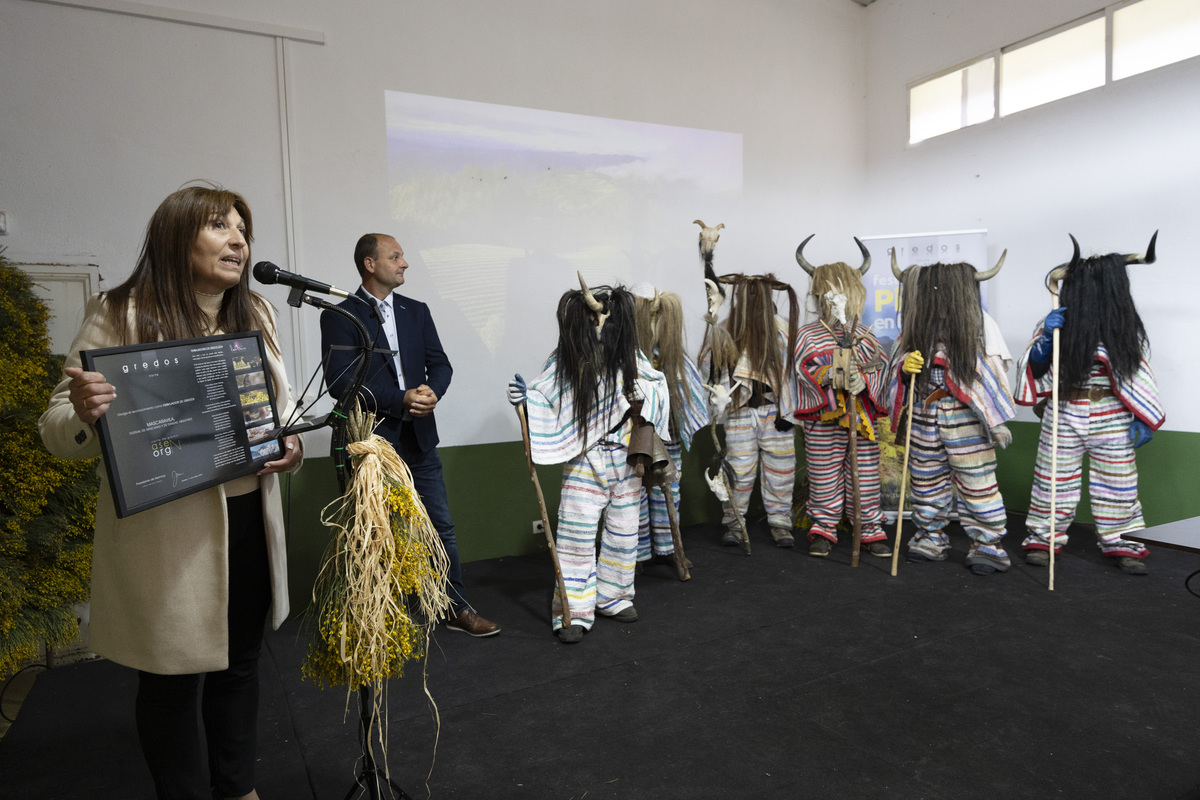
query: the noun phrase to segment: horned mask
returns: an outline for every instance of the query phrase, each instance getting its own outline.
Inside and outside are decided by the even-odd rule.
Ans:
[[[834,322],[845,326],[850,316],[861,317],[866,297],[866,291],[862,279],[870,268],[871,258],[868,250],[856,236],[855,241],[862,255],[862,264],[856,269],[841,261],[814,267],[803,255],[803,249],[814,236],[810,235],[798,247],[796,253],[797,262],[811,278],[809,296],[816,299],[821,319],[828,324]]]
[[[1058,286],[1065,277],[1082,263],[1080,246],[1074,234],[1069,234],[1073,245],[1073,253],[1071,261],[1052,270],[1047,276],[1046,283],[1052,294],[1058,295]],[[1153,264],[1156,259],[1156,243],[1158,232],[1157,229],[1152,236],[1145,254],[1125,254],[1121,256],[1126,266],[1138,264]]]

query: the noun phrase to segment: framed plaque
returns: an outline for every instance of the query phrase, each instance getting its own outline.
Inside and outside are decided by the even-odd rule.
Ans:
[[[118,517],[124,517],[259,470],[263,464],[281,457],[280,429],[260,331],[183,340],[82,351],[80,355],[86,370],[101,373],[116,390],[116,398],[97,422],[104,462]]]

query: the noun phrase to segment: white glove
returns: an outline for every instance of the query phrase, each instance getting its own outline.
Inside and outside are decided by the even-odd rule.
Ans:
[[[863,393],[866,388],[866,382],[860,371],[856,368],[852,369],[847,377],[847,389],[851,394],[858,395]]]

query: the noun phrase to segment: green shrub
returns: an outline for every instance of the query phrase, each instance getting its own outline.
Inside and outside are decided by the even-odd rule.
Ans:
[[[51,648],[67,644],[79,633],[72,607],[88,599],[97,486],[94,461],[66,461],[50,455],[40,440],[36,425],[61,374],[63,356],[50,355],[47,330],[48,308],[31,290],[29,277],[10,263],[0,250],[0,676],[8,674],[36,655],[41,641]]]

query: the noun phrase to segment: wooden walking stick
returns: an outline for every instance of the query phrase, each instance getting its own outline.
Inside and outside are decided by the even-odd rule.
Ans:
[[[849,418],[849,444],[848,448],[851,465],[851,478],[853,509],[853,524],[851,566],[858,567],[862,537],[861,518],[861,499],[860,484],[857,457],[857,434],[858,410],[857,395],[846,390],[849,400],[848,410]]]
[[[900,550],[901,534],[908,468],[908,463],[911,444],[912,419],[915,390],[916,373],[910,373],[907,404],[907,416],[905,440],[905,450],[902,468],[901,481],[891,568],[891,576],[896,577],[898,568],[898,558]]]
[[[852,529],[851,566],[856,568],[859,564],[862,534],[861,521],[861,492],[857,456],[858,401],[856,393],[851,392],[849,385],[851,375],[856,371],[855,342],[858,320],[857,315],[850,323],[843,340],[839,341],[839,351],[835,357],[834,367],[839,375],[835,380],[835,388],[843,389],[848,400],[847,409],[848,435],[848,453],[851,469],[852,509]]]
[[[691,577],[683,547],[677,512],[675,507],[674,494],[672,490],[670,481],[665,480],[659,485],[664,495],[672,536],[674,548],[674,557],[677,573],[680,581],[688,581]]]
[[[550,526],[547,509],[531,452],[531,441],[526,412],[526,404],[522,402],[515,406],[522,430],[525,452],[542,519],[545,534],[555,573],[562,609],[563,627],[568,627],[572,624],[569,604],[565,582],[558,557],[554,535]]]
[[[1051,368],[1053,375],[1051,405],[1053,412],[1050,475],[1049,535],[1049,564],[1048,591],[1054,591],[1055,557],[1057,469],[1058,449],[1059,406],[1059,371],[1060,331],[1057,326],[1052,333],[1052,347]],[[1050,286],[1052,309],[1058,309],[1058,283],[1055,279]]]
[[[735,498],[735,487],[732,478],[732,469],[725,457],[725,450],[721,445],[716,432],[716,423],[711,423],[710,430],[716,452],[712,463],[717,468],[717,477],[712,482],[723,491],[725,498],[721,498],[721,493],[713,486],[713,491],[722,501],[723,505],[727,503],[733,514],[744,552],[747,556],[751,555],[751,545],[748,534],[748,529],[744,517],[738,510]]]

